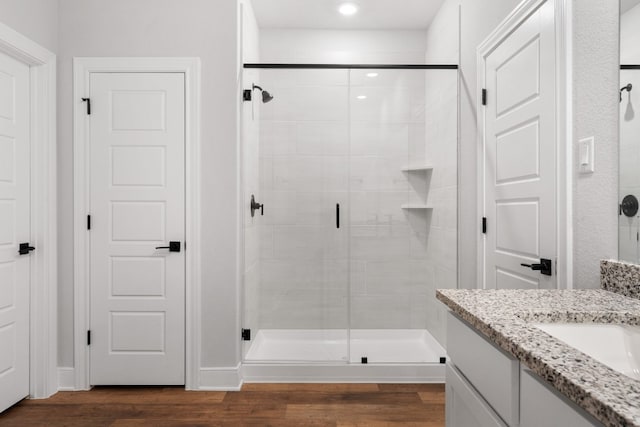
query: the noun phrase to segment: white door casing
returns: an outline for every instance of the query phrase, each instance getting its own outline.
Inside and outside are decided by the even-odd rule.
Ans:
[[[0,52],[0,412],[29,395],[29,352],[30,254],[19,255],[19,243],[28,243],[31,236],[30,225],[31,210],[30,205],[30,101],[29,66]]]
[[[91,384],[166,385],[184,384],[185,308],[185,82],[183,73],[92,73],[90,80],[91,113],[90,118],[90,203],[91,225],[90,237],[91,319]],[[180,252],[164,249],[171,241],[180,242]]]
[[[91,158],[88,147],[90,139],[90,120],[86,113],[86,104],[81,100],[91,92],[91,75],[95,73],[179,73],[184,75],[185,97],[185,134],[186,240],[189,249],[184,252],[186,266],[185,301],[186,322],[185,361],[185,388],[190,389],[200,389],[201,315],[200,237],[200,58],[177,58],[101,57],[97,58],[74,58],[74,373],[74,390],[85,390],[90,388],[90,348],[87,344],[87,333],[90,323],[90,309],[91,303],[89,289],[90,263],[90,237],[92,232],[87,230],[86,218],[90,210],[90,189],[89,182]]]
[[[481,60],[484,87],[487,91],[486,104],[483,109],[483,179],[484,185],[483,216],[488,219],[483,245],[484,252],[482,282],[484,288],[557,288],[557,276],[555,266],[557,247],[556,166],[556,67],[554,1],[543,2]],[[538,264],[543,257],[552,261],[552,276],[544,275],[521,264]]]

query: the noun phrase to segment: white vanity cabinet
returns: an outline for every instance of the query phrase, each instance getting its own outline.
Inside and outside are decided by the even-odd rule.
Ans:
[[[603,425],[544,382],[534,373],[523,366],[521,373],[520,412],[521,415],[520,427],[543,427],[550,426],[594,427]]]
[[[449,311],[447,322],[447,350],[449,358],[446,373],[446,427],[496,427],[500,426],[519,427],[555,427],[560,426],[583,427],[603,426],[588,414],[542,381],[536,375],[520,365],[519,361],[496,346],[455,315]]]

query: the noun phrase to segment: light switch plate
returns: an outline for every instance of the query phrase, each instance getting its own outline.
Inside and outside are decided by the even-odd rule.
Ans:
[[[594,137],[588,137],[590,138],[585,138],[578,141],[578,169],[581,174],[589,174],[595,172],[595,144]]]

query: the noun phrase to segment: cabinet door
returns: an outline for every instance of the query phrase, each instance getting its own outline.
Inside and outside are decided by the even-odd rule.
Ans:
[[[467,427],[471,426],[484,427],[506,427],[506,425],[481,397],[477,392],[452,365],[448,364],[446,374],[446,427]]]
[[[527,369],[523,368],[521,372],[521,391],[520,398],[521,402],[520,409],[521,420],[520,427],[553,427],[560,426],[583,427],[601,427],[602,425],[583,410],[552,389],[541,381],[541,380]]]

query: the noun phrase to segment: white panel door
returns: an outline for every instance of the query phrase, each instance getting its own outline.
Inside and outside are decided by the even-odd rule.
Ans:
[[[30,234],[30,195],[29,74],[29,67],[5,55],[0,52],[0,412],[29,395],[29,312],[30,258],[28,254],[22,255],[18,253],[20,243],[28,242]]]
[[[184,73],[92,73],[90,79],[91,114],[90,119],[90,202],[91,228],[90,232],[91,306],[90,381],[92,385],[184,385],[185,323],[185,258],[184,254],[185,216],[185,105]],[[179,253],[165,248],[171,240],[180,244]]]
[[[552,1],[547,1],[531,15],[485,59],[487,99],[485,110],[485,184],[484,216],[488,219],[485,241],[484,287],[489,288],[556,288],[555,264],[556,254],[556,157],[554,9]],[[552,267],[551,275],[546,275],[525,265],[541,264],[541,259],[550,259]]]

